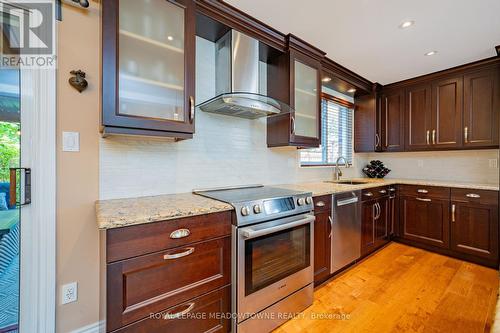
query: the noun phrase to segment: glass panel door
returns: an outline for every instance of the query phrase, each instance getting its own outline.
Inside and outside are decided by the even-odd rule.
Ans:
[[[185,9],[169,1],[137,0],[120,0],[119,5],[119,102],[118,113],[122,115],[185,122],[184,102],[185,70]]]
[[[306,268],[310,265],[310,224],[304,225],[267,235],[245,241],[245,296],[249,295],[259,290]]]
[[[294,65],[295,80],[294,84],[295,88],[295,135],[300,136],[317,138],[319,134],[318,123],[319,94],[317,87],[319,73],[317,69],[307,65],[299,61],[295,60]]]
[[[17,332],[19,320],[19,282],[20,230],[20,208],[15,206],[18,198],[11,198],[11,193],[19,193],[20,191],[13,192],[11,182],[15,180],[19,184],[18,172],[12,175],[16,179],[11,179],[11,168],[18,168],[20,163],[20,69],[12,68],[7,69],[3,68],[0,72],[0,332]],[[0,37],[5,41],[9,38],[15,37],[19,25],[18,18],[4,13],[0,12]],[[1,53],[10,53],[13,51],[2,48],[8,47],[9,43],[0,43]]]

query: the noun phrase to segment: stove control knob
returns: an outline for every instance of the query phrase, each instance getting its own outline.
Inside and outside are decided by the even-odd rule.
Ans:
[[[308,197],[306,198],[306,202],[308,205],[312,204],[313,200],[312,201],[312,197]]]
[[[244,216],[248,216],[250,213],[250,208],[247,206],[245,206],[241,208],[241,215]]]
[[[261,206],[257,204],[258,205],[254,205],[253,210],[255,214],[260,214],[261,212]]]
[[[305,204],[305,198],[299,198],[297,201],[298,205],[301,206]]]

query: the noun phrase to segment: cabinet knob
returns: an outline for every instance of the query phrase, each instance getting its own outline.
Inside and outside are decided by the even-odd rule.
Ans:
[[[325,202],[323,201],[318,201],[316,204],[317,207],[324,207],[325,206]]]
[[[183,229],[178,229],[170,233],[170,238],[173,239],[179,239],[187,237],[190,235],[190,230],[185,228],[181,228]]]
[[[428,192],[428,190],[424,189],[418,189],[417,192],[420,193],[427,194]]]
[[[372,192],[368,192],[363,194],[368,197],[372,197],[373,195],[373,193]]]
[[[472,193],[468,193],[470,194],[466,194],[466,197],[471,198],[478,198],[482,197],[478,194]]]

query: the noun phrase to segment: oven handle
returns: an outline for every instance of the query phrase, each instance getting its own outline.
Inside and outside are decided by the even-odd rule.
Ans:
[[[307,217],[299,220],[284,224],[275,226],[268,228],[256,230],[248,227],[248,230],[242,230],[242,234],[244,238],[249,239],[258,237],[274,233],[280,231],[314,222],[315,217],[309,214]]]

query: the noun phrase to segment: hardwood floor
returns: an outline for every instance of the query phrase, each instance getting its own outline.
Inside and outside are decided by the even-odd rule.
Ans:
[[[400,244],[392,243],[356,266],[315,290],[313,305],[297,317],[278,328],[274,333],[317,332],[450,332],[489,332],[493,322],[499,284],[498,271]]]

